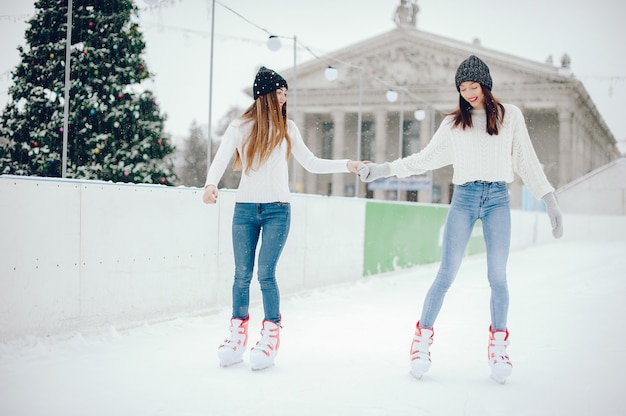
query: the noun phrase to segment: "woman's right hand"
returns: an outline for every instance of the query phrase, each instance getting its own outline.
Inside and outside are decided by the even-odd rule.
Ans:
[[[365,162],[358,165],[358,175],[361,181],[367,183],[372,182],[377,179],[390,176],[390,168],[388,163],[384,163],[380,164],[372,163]]]
[[[211,185],[206,185],[205,188],[203,196],[203,202],[206,204],[215,204],[217,200],[218,195],[218,191],[215,185],[209,184]]]

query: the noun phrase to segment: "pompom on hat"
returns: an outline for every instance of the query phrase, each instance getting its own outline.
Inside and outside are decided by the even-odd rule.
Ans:
[[[474,55],[472,55],[462,62],[457,69],[455,79],[457,91],[460,91],[460,84],[467,81],[477,82],[490,90],[492,89],[492,80],[488,66],[480,59]]]
[[[284,87],[288,89],[288,85],[285,79],[275,71],[262,66],[256,75],[253,86],[253,94],[254,100],[261,96]]]

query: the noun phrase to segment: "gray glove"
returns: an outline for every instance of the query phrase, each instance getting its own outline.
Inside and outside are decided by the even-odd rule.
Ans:
[[[362,163],[358,165],[357,169],[360,180],[367,183],[372,182],[379,178],[391,176],[390,171],[390,167],[388,163],[377,164],[375,163],[368,163],[366,164]]]
[[[553,191],[541,197],[545,204],[548,216],[549,216],[552,228],[552,233],[555,238],[561,238],[563,232],[563,228],[562,215]]]

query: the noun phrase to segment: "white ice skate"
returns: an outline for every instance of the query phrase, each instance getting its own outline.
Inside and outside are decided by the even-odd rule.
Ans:
[[[429,348],[433,341],[434,332],[432,328],[421,328],[418,320],[410,351],[411,367],[411,373],[415,378],[420,379],[429,370],[431,363]]]
[[[235,318],[231,319],[230,334],[218,348],[218,355],[221,367],[227,367],[239,363],[243,361],[243,355],[246,349],[248,338],[248,328],[249,316],[244,320]]]
[[[491,378],[503,385],[512,372],[512,364],[507,353],[506,348],[509,344],[508,338],[509,334],[508,330],[492,331],[491,327],[489,327],[490,335],[488,350],[488,354],[489,364],[491,368]]]
[[[255,371],[265,369],[274,365],[274,361],[280,345],[280,325],[268,320],[264,320],[261,332],[261,338],[251,350],[250,355],[251,368]]]

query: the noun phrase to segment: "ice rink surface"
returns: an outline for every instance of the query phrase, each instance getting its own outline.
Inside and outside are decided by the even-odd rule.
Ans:
[[[0,344],[0,416],[127,416],[360,415],[524,416],[563,415],[614,416],[626,414],[626,394],[623,383],[626,367],[626,242],[555,242],[510,253],[508,272],[511,301],[509,320],[513,374],[503,386],[490,379],[486,355],[489,320],[489,295],[484,254],[466,258],[436,322],[431,371],[418,381],[409,375],[409,345],[425,294],[437,270],[437,264],[366,278],[355,284],[343,285],[282,297],[283,326],[280,352],[273,368],[253,373],[247,362],[228,368],[219,368],[215,349],[227,334],[230,308],[203,315],[178,317],[159,322],[146,322],[130,328],[112,328],[45,338],[30,338]],[[251,344],[257,341],[262,316],[261,306],[255,303],[251,310]]]

